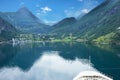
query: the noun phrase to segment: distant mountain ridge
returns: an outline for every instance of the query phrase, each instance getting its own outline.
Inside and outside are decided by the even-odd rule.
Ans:
[[[95,8],[85,15],[80,18],[76,19],[74,17],[66,18],[64,19],[52,26],[49,26],[45,24],[35,16],[25,7],[20,8],[17,12],[6,12],[4,13],[0,12],[0,17],[7,22],[12,25],[16,28],[26,33],[35,34],[33,33],[42,34],[57,34],[57,36],[62,36],[63,34],[67,34],[67,35],[71,34],[71,35],[76,37],[80,39],[83,39],[91,41],[110,41],[114,40],[114,42],[119,42],[120,40],[120,5],[120,0],[105,0],[105,2],[104,2]]]
[[[46,33],[49,27],[50,26],[46,25],[35,16],[31,13],[33,12],[31,12],[25,7],[20,8],[17,12],[8,12],[0,13],[0,15],[2,18],[10,23],[18,29],[26,33]]]
[[[91,40],[96,39],[100,37],[108,34],[112,32],[116,32],[117,28],[120,27],[120,0],[107,0],[92,10],[90,12],[79,19],[77,20],[78,21],[72,24],[70,24],[66,25],[70,27],[66,27],[66,26],[63,28],[59,30],[59,29],[53,33],[58,33],[60,32],[64,34],[64,33],[69,34],[69,33],[73,33],[73,35],[77,36],[83,39],[87,39]],[[60,25],[59,27],[61,27]]]
[[[66,29],[71,27],[69,26],[77,22],[77,20],[73,17],[68,17],[70,18],[66,18],[62,20],[54,25],[52,27],[51,33],[56,33],[57,31],[58,35],[60,34],[64,34],[60,32],[62,31],[60,30],[67,30],[68,33],[68,29]]]

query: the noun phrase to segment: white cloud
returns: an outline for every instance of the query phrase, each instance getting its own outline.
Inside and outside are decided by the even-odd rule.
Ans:
[[[76,17],[76,18],[83,15],[88,13],[90,10],[89,9],[85,9],[79,10],[81,9],[74,11],[76,10],[69,9],[67,10],[64,11],[64,12],[67,17]]]
[[[44,15],[48,12],[52,11],[52,9],[46,6],[47,7],[42,7],[42,8],[36,11],[36,16],[39,17],[42,15]],[[36,7],[39,7],[39,5],[36,5]]]
[[[91,10],[86,9],[82,9],[81,12],[86,14],[87,13]]]
[[[52,9],[46,6],[44,7],[41,8],[41,9],[43,13],[46,13],[52,11]]]

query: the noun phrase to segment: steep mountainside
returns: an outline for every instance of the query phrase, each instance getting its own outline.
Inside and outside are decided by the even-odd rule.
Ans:
[[[86,38],[92,39],[97,38],[103,35],[105,35],[114,31],[116,31],[116,30],[120,25],[120,0],[106,0],[106,1],[94,9],[89,13],[80,19],[77,23],[78,24],[75,24],[77,30],[78,30],[80,31],[76,34],[78,34],[83,37]]]
[[[66,18],[56,24],[52,26],[52,29],[50,33],[56,33],[57,32],[58,36],[60,34],[64,34],[62,33],[64,30],[65,33],[70,32],[72,31],[69,31],[70,26],[78,21],[73,17],[69,17],[71,18]],[[66,32],[66,30],[67,30],[67,31]]]
[[[97,43],[102,43],[100,42],[105,43],[116,44],[120,44],[120,29],[118,29],[114,31],[105,35],[101,36],[96,39],[92,40]]]
[[[14,38],[15,34],[16,36],[16,31],[17,31],[13,26],[6,21],[4,20],[0,17],[0,41],[12,40],[10,39]]]
[[[35,16],[25,7],[24,7],[20,9],[16,12],[10,12],[0,13],[0,16],[4,19],[11,23],[13,25],[18,29],[24,32],[29,33],[44,33],[48,30],[49,26],[47,25],[46,25]]]
[[[112,32],[116,32],[117,28],[120,27],[120,0],[107,0],[101,4],[87,14],[82,17],[74,24],[70,24],[66,25],[70,27],[67,27],[63,28],[59,30],[58,30],[55,32],[53,33],[60,33],[58,32],[65,33],[72,33],[77,36],[81,38],[83,38],[91,40],[99,38],[101,36],[107,35],[108,34]]]

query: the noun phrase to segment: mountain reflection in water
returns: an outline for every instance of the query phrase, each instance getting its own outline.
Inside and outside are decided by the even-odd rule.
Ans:
[[[33,44],[29,44],[12,46],[11,44],[5,44],[0,46],[0,80],[72,80],[79,72],[90,69],[89,68],[89,61],[88,59],[90,55],[91,57],[91,63],[92,65],[90,66],[92,70],[96,70],[101,72],[107,75],[111,76],[116,80],[116,79],[120,79],[119,77],[120,75],[120,69],[118,69],[120,66],[120,56],[119,58],[120,52],[120,48],[119,46],[109,47],[111,46],[107,47],[106,45],[100,46],[95,47],[97,46],[83,44],[77,43],[70,44],[66,43],[47,43],[44,45],[41,43],[37,44],[37,43]]]

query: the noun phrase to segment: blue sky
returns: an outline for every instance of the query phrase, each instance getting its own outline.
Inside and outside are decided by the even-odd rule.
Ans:
[[[3,12],[14,12],[18,10],[20,8],[24,6],[26,7],[34,14],[42,20],[47,23],[54,23],[63,19],[63,18],[70,17],[78,17],[80,15],[88,13],[89,11],[104,1],[105,0],[0,0],[0,11]]]

